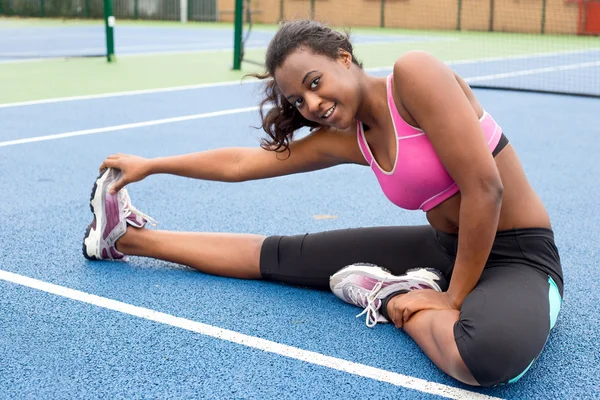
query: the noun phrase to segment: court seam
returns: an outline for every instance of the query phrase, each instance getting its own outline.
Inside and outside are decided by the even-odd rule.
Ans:
[[[397,373],[291,346],[203,323],[118,301],[13,273],[0,269],[0,279],[9,282],[73,300],[170,326],[201,334],[213,338],[226,341],[270,353],[336,370],[358,376],[421,392],[454,399],[494,400],[498,398],[483,394]]]
[[[119,92],[112,92],[100,94],[84,95],[62,97],[45,99],[25,101],[9,103],[0,103],[0,109],[33,105],[74,101],[80,101],[96,99],[128,96],[190,90],[209,88],[214,87],[229,86],[237,84],[248,84],[261,82],[253,78],[243,82],[241,77],[239,80],[178,86],[159,88],[143,89]],[[562,51],[499,57],[489,57],[478,59],[474,59],[458,60],[445,62],[448,66],[476,63],[533,58],[550,57],[567,54],[574,54],[600,51],[600,48],[590,48],[590,49]],[[380,71],[391,70],[392,66],[378,67],[365,68],[365,72],[376,72]]]

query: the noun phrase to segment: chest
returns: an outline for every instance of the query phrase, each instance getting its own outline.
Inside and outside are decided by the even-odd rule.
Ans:
[[[453,181],[442,164],[426,134],[419,130],[415,130],[413,134],[397,138],[392,129],[392,135],[382,135],[381,132],[376,132],[370,137],[363,131],[359,141],[363,152],[377,178],[384,193],[391,202],[404,209],[421,209],[425,210],[442,200],[456,193],[457,189]],[[376,136],[378,140],[368,141]]]

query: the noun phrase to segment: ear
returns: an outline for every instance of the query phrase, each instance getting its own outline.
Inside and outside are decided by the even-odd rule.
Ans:
[[[347,68],[349,68],[352,64],[353,57],[352,56],[349,52],[343,49],[339,49],[338,53],[340,62]]]

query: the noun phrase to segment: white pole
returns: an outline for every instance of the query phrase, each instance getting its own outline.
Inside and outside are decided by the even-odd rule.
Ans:
[[[188,0],[180,0],[180,22],[183,23],[187,23],[188,19]]]

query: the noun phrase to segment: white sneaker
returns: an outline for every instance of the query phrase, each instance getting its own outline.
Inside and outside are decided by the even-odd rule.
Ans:
[[[127,260],[127,257],[116,249],[116,242],[126,232],[128,224],[137,228],[143,228],[149,222],[156,226],[156,221],[133,207],[127,190],[123,188],[116,194],[110,194],[110,188],[122,175],[120,170],[109,168],[103,170],[93,186],[90,202],[90,207],[95,218],[88,226],[84,237],[82,249],[84,257],[90,260]]]
[[[405,274],[398,276],[383,268],[370,263],[356,263],[343,268],[330,277],[330,288],[335,295],[346,302],[365,309],[357,317],[366,314],[366,323],[367,327],[373,327],[378,323],[390,323],[379,311],[383,301],[386,297],[394,293],[405,293],[413,290],[428,289],[440,292],[446,289],[446,283],[442,273],[432,268],[419,268],[408,270]]]

